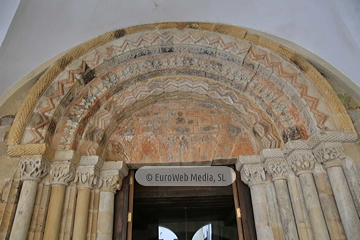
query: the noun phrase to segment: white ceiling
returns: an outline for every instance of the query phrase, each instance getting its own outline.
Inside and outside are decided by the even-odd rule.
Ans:
[[[360,1],[356,0],[264,0],[166,0],[87,0],[65,1],[31,0],[23,0],[20,4],[4,41],[0,49],[0,79],[1,83],[0,96],[4,95],[11,87],[31,71],[50,59],[62,52],[85,41],[109,31],[130,26],[147,23],[171,21],[196,21],[224,23],[257,30],[288,40],[302,47],[315,54],[331,65],[360,86],[359,70],[360,62]],[[15,0],[0,0],[6,3],[15,2]]]
[[[0,46],[1,46],[9,27],[12,20],[15,14],[17,8],[20,2],[20,0],[0,0]]]

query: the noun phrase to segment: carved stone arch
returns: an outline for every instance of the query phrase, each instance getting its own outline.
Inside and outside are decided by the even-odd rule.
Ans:
[[[236,27],[218,24],[194,23],[167,23],[145,25],[127,28],[108,33],[74,48],[47,70],[31,91],[17,115],[8,139],[9,145],[42,143],[47,132],[55,132],[56,125],[50,118],[54,112],[62,112],[61,105],[65,106],[71,101],[78,89],[86,88],[94,78],[99,77],[112,68],[148,54],[165,54],[187,52],[193,52],[224,61],[232,62],[238,65],[242,64],[246,70],[255,71],[255,74],[277,85],[278,89],[286,93],[290,101],[301,114],[302,119],[306,121],[307,134],[313,134],[321,130],[340,130],[350,132],[354,130],[346,111],[325,79],[307,62],[295,53],[288,49],[267,39],[248,33],[244,30]],[[256,94],[256,89],[261,90],[262,86],[252,83],[246,83],[246,87],[254,87],[252,94]],[[236,73],[230,66],[228,74]],[[268,93],[264,93],[258,99],[264,99]],[[205,74],[211,74],[209,69]],[[248,80],[253,80],[253,76]]]
[[[84,145],[72,146],[78,149],[87,149],[86,155],[91,155],[96,153],[101,154],[95,150],[99,144],[106,145],[106,144],[117,124],[120,124],[122,120],[128,117],[134,112],[151,104],[165,98],[176,99],[195,99],[208,102],[230,111],[240,116],[242,122],[250,132],[257,131],[257,128],[262,128],[264,133],[258,133],[263,144],[259,144],[260,148],[275,148],[283,145],[280,133],[276,130],[276,126],[261,107],[242,94],[223,87],[215,82],[205,78],[186,76],[173,76],[169,78],[161,77],[149,79],[146,84],[135,85],[132,90],[121,91],[108,99],[103,105],[104,107],[98,109],[90,118],[81,138]],[[99,132],[102,136],[94,138],[94,135],[99,135]]]

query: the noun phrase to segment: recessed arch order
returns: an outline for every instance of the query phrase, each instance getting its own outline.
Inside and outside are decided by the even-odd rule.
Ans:
[[[353,125],[345,109],[328,83],[314,67],[295,52],[279,44],[262,37],[249,33],[243,29],[229,25],[206,23],[160,23],[130,27],[107,33],[73,48],[48,69],[30,91],[16,116],[8,138],[8,153],[12,156],[20,155],[41,154],[49,148],[56,150],[76,150],[82,143],[93,148],[88,154],[99,154],[98,148],[105,144],[115,126],[128,114],[162,98],[183,98],[206,99],[239,115],[249,130],[259,133],[263,148],[280,148],[287,140],[306,139],[311,135],[323,131],[342,131],[346,133],[354,133]],[[97,134],[90,142],[86,136]]]

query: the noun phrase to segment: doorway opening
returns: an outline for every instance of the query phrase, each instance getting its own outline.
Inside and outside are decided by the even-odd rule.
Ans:
[[[143,186],[134,181],[134,171],[132,170],[129,175],[123,182],[123,187],[116,195],[115,208],[114,239],[123,240],[229,240],[256,239],[255,229],[249,188],[241,182],[238,172],[237,180],[232,185],[219,187],[199,186],[192,186],[172,187],[164,186],[160,187],[148,186]]]

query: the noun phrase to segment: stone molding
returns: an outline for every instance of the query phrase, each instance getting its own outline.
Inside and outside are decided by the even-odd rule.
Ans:
[[[327,168],[335,166],[341,166],[345,163],[345,159],[346,155],[344,153],[344,149],[341,142],[321,142],[314,150],[314,156],[315,156],[318,163],[323,164],[325,168]]]
[[[287,179],[288,173],[288,163],[286,159],[284,158],[270,158],[272,159],[267,159],[265,162],[265,170],[271,175],[273,180],[286,179]]]
[[[22,180],[29,180],[36,181],[40,182],[43,177],[49,172],[49,162],[46,158],[41,155],[30,155],[26,156],[22,156],[19,163],[19,167],[21,175]]]
[[[79,166],[77,167],[75,175],[75,181],[78,185],[78,189],[84,188],[88,188],[92,189],[98,182],[98,181],[100,174],[100,170],[103,165],[103,161],[100,157],[96,156],[82,156],[80,160]]]
[[[241,171],[244,165],[253,164],[259,164],[263,163],[262,159],[260,155],[245,155],[243,156],[239,156],[236,162],[236,169],[239,171]]]
[[[279,66],[279,72],[284,72],[284,67],[279,63],[270,61],[272,58],[261,52],[257,52],[257,46],[263,47],[277,54],[286,60],[290,64],[294,65],[297,69],[301,69],[314,87],[320,91],[327,93],[323,97],[326,104],[333,116],[338,116],[335,120],[340,130],[344,130],[355,133],[352,123],[340,101],[327,82],[315,68],[298,54],[291,50],[281,45],[263,37],[252,34],[243,29],[233,26],[215,23],[187,22],[170,22],[168,23],[160,23],[137,26],[121,29],[107,33],[80,45],[69,51],[43,74],[37,83],[30,91],[26,99],[21,107],[11,130],[8,141],[9,145],[13,145],[20,144],[23,135],[29,118],[39,99],[44,98],[52,105],[52,99],[63,95],[65,93],[48,95],[42,95],[47,88],[54,80],[74,59],[78,59],[88,53],[92,50],[96,51],[94,60],[89,62],[102,62],[104,58],[113,53],[112,51],[107,54],[101,53],[98,49],[94,49],[123,37],[132,37],[129,35],[144,31],[153,31],[159,29],[183,29],[203,31],[215,33],[221,33],[233,38],[253,43],[253,47],[249,51],[250,60],[255,61],[259,60],[264,61],[266,65],[272,67]],[[310,111],[316,115],[320,115],[319,125],[321,126],[328,116],[317,109],[318,101],[316,97],[308,95],[307,87],[302,84],[300,84],[301,96],[305,96],[311,107]],[[45,120],[35,127],[37,137],[36,142],[43,138],[39,132],[43,125],[49,123],[45,113],[50,110],[41,109],[41,117]],[[69,78],[73,81],[73,74],[79,73],[83,73],[87,68],[83,66],[79,69],[71,69]],[[298,73],[290,74],[286,72],[285,76],[291,78],[293,82],[298,86],[299,82],[293,77]],[[62,92],[64,86],[59,84],[59,91]],[[52,107],[47,109],[53,109]]]
[[[258,184],[261,184],[266,182],[266,176],[264,166],[263,164],[247,164],[243,166],[240,173],[241,175],[241,180],[245,183],[250,186]]]

